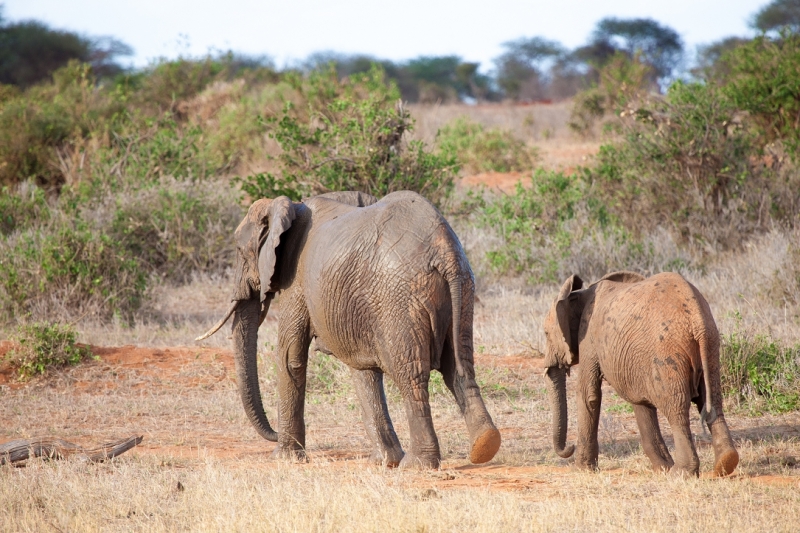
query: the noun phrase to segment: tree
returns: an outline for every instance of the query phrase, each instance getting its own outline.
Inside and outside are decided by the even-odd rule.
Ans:
[[[404,100],[414,102],[430,102],[454,100],[468,98],[479,100],[492,98],[491,81],[489,77],[478,72],[479,63],[463,62],[459,56],[423,56],[400,63],[379,59],[372,56],[361,54],[348,55],[330,51],[313,53],[300,65],[300,69],[308,73],[327,69],[330,65],[334,66],[340,79],[357,74],[369,73],[374,64],[380,66],[384,72],[387,79],[396,83]]]
[[[539,99],[546,96],[547,72],[550,66],[566,54],[566,50],[560,43],[540,37],[530,38],[522,38],[504,43],[506,50],[502,55],[495,59],[497,83],[507,96],[516,100],[525,99]]]
[[[657,82],[665,82],[680,65],[683,59],[684,51],[683,42],[676,31],[649,18],[622,19],[609,17],[599,21],[592,35],[592,42],[588,47],[598,56],[604,60],[613,56],[614,52],[621,51],[632,57],[636,54],[640,54],[643,60],[653,67]]]
[[[773,0],[770,4],[766,5],[755,14],[750,24],[754,28],[764,32],[777,31],[783,28],[787,28],[796,33],[800,32],[800,0]]]
[[[44,24],[36,21],[29,21],[7,24],[0,13],[0,83],[18,86],[24,88],[49,78],[54,71],[66,65],[72,59],[91,64],[96,74],[101,77],[115,75],[123,68],[114,61],[115,57],[132,55],[132,49],[121,41],[108,37],[90,39],[72,32],[53,30]]]

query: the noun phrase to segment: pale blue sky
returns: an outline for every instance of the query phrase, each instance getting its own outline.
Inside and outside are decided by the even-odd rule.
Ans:
[[[691,51],[698,44],[708,43],[726,36],[751,34],[746,20],[768,0],[618,0],[614,1],[578,0],[523,1],[517,0],[408,0],[389,2],[377,0],[288,0],[280,1],[228,0],[224,2],[207,0],[5,0],[5,15],[8,20],[38,19],[56,28],[76,31],[90,35],[112,35],[134,47],[135,56],[128,61],[139,67],[158,57],[198,56],[214,50],[232,50],[249,54],[270,55],[280,67],[288,61],[300,59],[315,51],[332,50],[347,53],[364,53],[397,61],[424,55],[458,54],[466,60],[480,62],[484,71],[491,69],[491,60],[502,52],[502,42],[525,36],[541,35],[572,47],[585,43],[596,22],[605,16],[632,17],[651,17],[679,32]]]

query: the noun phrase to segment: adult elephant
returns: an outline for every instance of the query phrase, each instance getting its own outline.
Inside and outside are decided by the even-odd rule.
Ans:
[[[313,338],[319,351],[328,352],[350,366],[362,409],[363,420],[374,447],[373,460],[391,465],[437,468],[440,463],[440,449],[434,430],[428,398],[429,372],[438,368],[466,420],[471,443],[470,459],[474,464],[489,461],[499,449],[501,438],[484,404],[474,377],[472,334],[474,279],[462,247],[452,229],[432,204],[416,193],[406,191],[389,194],[381,200],[357,192],[330,193],[295,203],[285,196],[255,201],[234,234],[238,251],[233,302],[228,314],[201,339],[215,332],[233,314],[233,336],[240,393],[247,415],[260,436],[278,442],[274,455],[305,459],[304,404],[308,350]],[[257,331],[276,292],[282,294],[277,353],[278,395],[278,433],[271,428],[262,405],[256,366]],[[383,373],[391,375],[403,398],[411,435],[411,452],[404,454],[389,417],[383,385]]]
[[[553,411],[553,435],[555,451],[565,459],[575,451],[574,446],[566,447],[567,414],[565,378],[570,366],[581,363],[577,387],[578,431],[576,465],[596,470],[598,457],[598,427],[601,399],[601,382],[604,378],[621,397],[633,404],[644,450],[655,470],[681,474],[699,475],[699,463],[690,428],[689,409],[693,401],[701,413],[701,421],[710,427],[715,457],[715,474],[729,475],[738,464],[738,456],[723,415],[719,362],[719,334],[708,304],[698,290],[677,273],[663,273],[647,278],[631,272],[615,272],[584,289],[582,280],[576,274],[566,280],[545,319],[546,361]],[[675,441],[675,461],[670,455],[660,431],[656,410],[662,411],[669,422]]]

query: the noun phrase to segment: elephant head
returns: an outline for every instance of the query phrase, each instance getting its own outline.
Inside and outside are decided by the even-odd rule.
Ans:
[[[578,336],[577,327],[580,320],[572,319],[576,314],[580,317],[577,297],[573,296],[573,292],[581,289],[584,283],[577,275],[573,275],[563,284],[557,297],[545,318],[544,326],[546,341],[545,367],[548,378],[548,388],[553,416],[553,443],[557,454],[566,459],[574,453],[574,445],[566,446],[567,416],[566,385],[566,377],[571,366],[578,363]]]
[[[284,195],[273,200],[261,199],[254,203],[234,233],[237,250],[237,260],[235,268],[233,302],[226,316],[205,334],[196,340],[201,340],[213,334],[233,315],[233,335],[236,369],[241,398],[249,419],[259,434],[267,440],[277,441],[277,434],[271,427],[264,411],[257,374],[257,340],[258,328],[265,317],[274,294],[281,288],[279,252],[281,237],[291,226],[296,217],[298,206]]]
[[[304,204],[293,202],[284,195],[272,200],[260,199],[253,203],[234,233],[237,251],[232,304],[225,316],[207,332],[195,340],[203,340],[216,332],[233,316],[233,338],[237,376],[241,398],[249,419],[259,434],[267,440],[276,441],[277,435],[270,425],[263,407],[257,373],[257,332],[267,313],[275,293],[291,282],[291,272],[281,272],[293,266],[292,247],[280,239],[287,232],[299,214],[307,208]],[[352,191],[339,191],[316,196],[357,207],[363,207],[376,203],[378,199],[368,194]]]
[[[608,274],[583,291],[583,281],[577,275],[573,275],[564,282],[556,299],[546,315],[544,326],[546,341],[545,365],[553,416],[553,440],[556,453],[563,458],[570,457],[574,451],[574,445],[566,446],[567,415],[566,390],[566,378],[571,367],[579,363],[579,329],[586,305],[593,297],[599,282],[606,281],[628,283],[635,283],[644,280],[643,276],[633,272],[621,271]]]

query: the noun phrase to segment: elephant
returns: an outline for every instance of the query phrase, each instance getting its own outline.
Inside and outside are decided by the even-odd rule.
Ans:
[[[708,303],[697,289],[677,273],[663,273],[647,278],[632,272],[615,272],[584,288],[581,278],[574,274],[566,280],[546,316],[544,326],[546,341],[545,365],[553,416],[553,443],[557,455],[568,459],[574,451],[576,467],[598,469],[598,428],[601,399],[601,382],[604,378],[621,397],[633,405],[643,448],[655,471],[668,472],[672,475],[699,475],[699,463],[690,428],[689,405],[694,402],[711,432],[715,458],[714,473],[719,476],[729,475],[737,467],[739,458],[723,414],[719,362],[720,337]],[[567,412],[565,379],[571,366],[581,364],[577,385],[578,434],[577,445],[566,446]],[[671,456],[660,432],[657,409],[665,415],[673,432],[675,444],[675,460]]]
[[[428,385],[431,370],[439,370],[465,418],[471,444],[470,461],[481,464],[494,458],[502,439],[486,408],[475,380],[472,333],[474,278],[462,246],[449,224],[432,204],[421,195],[408,191],[393,192],[380,200],[363,193],[349,191],[324,194],[297,202],[285,196],[255,201],[235,232],[237,253],[232,304],[226,316],[199,340],[215,332],[233,315],[232,335],[240,394],[248,418],[261,437],[278,443],[272,456],[305,461],[304,401],[309,346],[313,339],[317,350],[333,355],[350,367],[368,436],[373,443],[372,461],[394,467],[439,468],[441,454],[430,411]],[[256,368],[257,330],[277,292],[281,299],[276,356],[278,389],[277,432],[271,428],[263,407]],[[390,419],[383,384],[384,372],[392,378],[401,393],[411,433],[410,452],[404,453]]]

